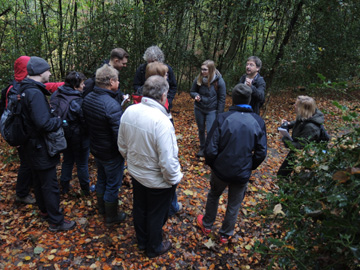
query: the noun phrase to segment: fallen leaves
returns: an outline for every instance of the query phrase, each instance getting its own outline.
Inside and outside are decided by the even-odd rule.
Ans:
[[[296,99],[296,94],[286,94],[272,98],[265,117],[268,135],[268,156],[265,161],[252,175],[235,229],[235,234],[228,245],[220,246],[218,242],[218,233],[226,211],[227,191],[221,197],[217,216],[210,238],[204,237],[196,225],[196,215],[204,213],[207,196],[210,185],[210,169],[205,163],[204,158],[196,158],[199,144],[193,109],[193,102],[187,93],[182,93],[174,99],[173,114],[179,149],[179,157],[184,177],[178,188],[178,199],[183,205],[183,211],[168,220],[164,227],[164,235],[173,243],[173,248],[167,254],[150,260],[138,249],[131,215],[132,207],[132,191],[130,177],[126,173],[120,193],[121,203],[118,207],[129,215],[127,220],[118,226],[107,228],[102,217],[96,210],[96,195],[92,192],[90,197],[82,197],[74,169],[73,194],[61,196],[61,206],[69,219],[76,220],[78,225],[75,230],[68,232],[52,233],[47,230],[48,224],[40,219],[36,206],[14,205],[15,190],[18,162],[4,164],[0,163],[1,172],[0,181],[0,268],[10,269],[16,267],[28,269],[46,268],[57,269],[218,269],[264,269],[263,265],[259,264],[259,254],[254,254],[249,257],[257,240],[261,242],[276,231],[274,224],[264,224],[265,217],[256,212],[255,206],[264,201],[267,193],[277,191],[275,175],[288,150],[284,147],[276,130],[282,118],[295,119],[292,102]],[[346,181],[350,174],[360,174],[360,168],[353,168],[348,172],[340,172],[334,176],[334,181]],[[89,169],[91,184],[96,184],[96,166],[92,157],[89,162]],[[316,101],[330,111],[335,107],[331,105],[331,100],[321,99]],[[285,215],[280,204],[274,207],[273,215]],[[339,123],[335,115],[326,115],[328,123]],[[1,138],[0,144],[2,151],[10,151]],[[228,106],[232,103],[228,96],[227,101]],[[58,166],[58,176],[60,176],[60,166]],[[326,128],[331,133],[332,128]]]

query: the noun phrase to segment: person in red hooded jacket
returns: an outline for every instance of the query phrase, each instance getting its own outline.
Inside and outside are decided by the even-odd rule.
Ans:
[[[20,160],[20,166],[19,168],[16,186],[16,202],[27,204],[33,204],[37,201],[29,194],[32,183],[32,174],[31,169],[24,156],[24,151],[22,146],[17,148]],[[15,83],[19,83],[23,80],[28,76],[27,65],[30,59],[30,56],[22,56],[15,60],[14,67],[14,80],[5,88],[1,91],[0,110],[0,116],[2,115],[7,105],[7,95],[9,90]],[[45,84],[48,91],[52,93],[56,91],[58,87],[64,85],[64,82],[50,82]]]

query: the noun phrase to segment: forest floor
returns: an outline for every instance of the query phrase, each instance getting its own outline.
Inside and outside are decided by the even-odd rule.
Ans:
[[[19,164],[14,150],[1,139],[0,144],[1,153],[0,162],[0,269],[264,269],[266,262],[260,261],[260,255],[252,252],[256,241],[261,241],[275,233],[271,224],[266,224],[265,217],[259,214],[255,207],[261,203],[266,203],[266,194],[277,192],[276,172],[287,152],[282,145],[277,129],[282,118],[290,120],[295,118],[293,105],[297,96],[309,93],[295,91],[285,91],[271,97],[266,104],[266,109],[263,117],[266,123],[268,143],[268,156],[261,166],[253,173],[237,222],[235,234],[228,245],[219,245],[218,232],[226,209],[227,193],[223,194],[220,200],[218,215],[210,237],[205,237],[196,225],[196,216],[204,212],[209,185],[210,168],[205,163],[204,158],[197,158],[198,144],[197,128],[193,111],[193,101],[186,92],[176,95],[172,112],[174,120],[179,149],[179,158],[184,176],[177,189],[178,199],[183,205],[183,210],[168,220],[164,227],[164,236],[172,242],[173,248],[167,253],[153,259],[147,258],[137,247],[132,217],[132,191],[129,174],[125,171],[125,176],[119,196],[121,209],[129,215],[124,223],[109,228],[105,226],[103,218],[96,212],[96,196],[94,191],[88,198],[81,195],[75,169],[72,183],[74,190],[68,195],[61,195],[61,205],[67,218],[77,221],[77,227],[73,231],[53,233],[49,231],[47,222],[41,221],[38,208],[34,205],[15,204],[15,188],[17,171]],[[334,99],[343,105],[350,106],[352,102],[330,91],[327,94],[323,93],[316,98],[317,106],[325,112],[325,121],[328,132],[333,136],[337,136],[338,128],[344,126],[338,109],[331,103]],[[92,156],[89,162],[91,184],[96,184],[96,168]],[[227,96],[226,109],[231,105],[231,97]],[[61,174],[59,165],[57,174]]]

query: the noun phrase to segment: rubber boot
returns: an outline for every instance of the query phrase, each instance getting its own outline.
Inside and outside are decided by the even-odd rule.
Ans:
[[[105,203],[103,199],[104,194],[100,194],[98,193],[96,194],[97,198],[97,207],[99,214],[104,215],[105,213]]]
[[[117,202],[113,203],[111,203],[105,202],[105,214],[106,212],[105,225],[107,226],[111,226],[112,224],[116,224],[120,223],[125,220],[126,216],[127,215],[123,212],[118,212],[118,206]]]

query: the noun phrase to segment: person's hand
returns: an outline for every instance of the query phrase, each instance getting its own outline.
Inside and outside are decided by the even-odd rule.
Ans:
[[[195,101],[199,102],[201,100],[200,95],[198,95],[195,97]]]
[[[249,86],[253,85],[252,84],[252,80],[248,78],[246,78],[245,84]]]
[[[126,101],[124,102],[130,102],[130,97],[128,94],[121,96],[124,98],[122,99]]]
[[[287,123],[289,122],[285,119],[282,119],[281,122],[283,125],[286,121]]]

